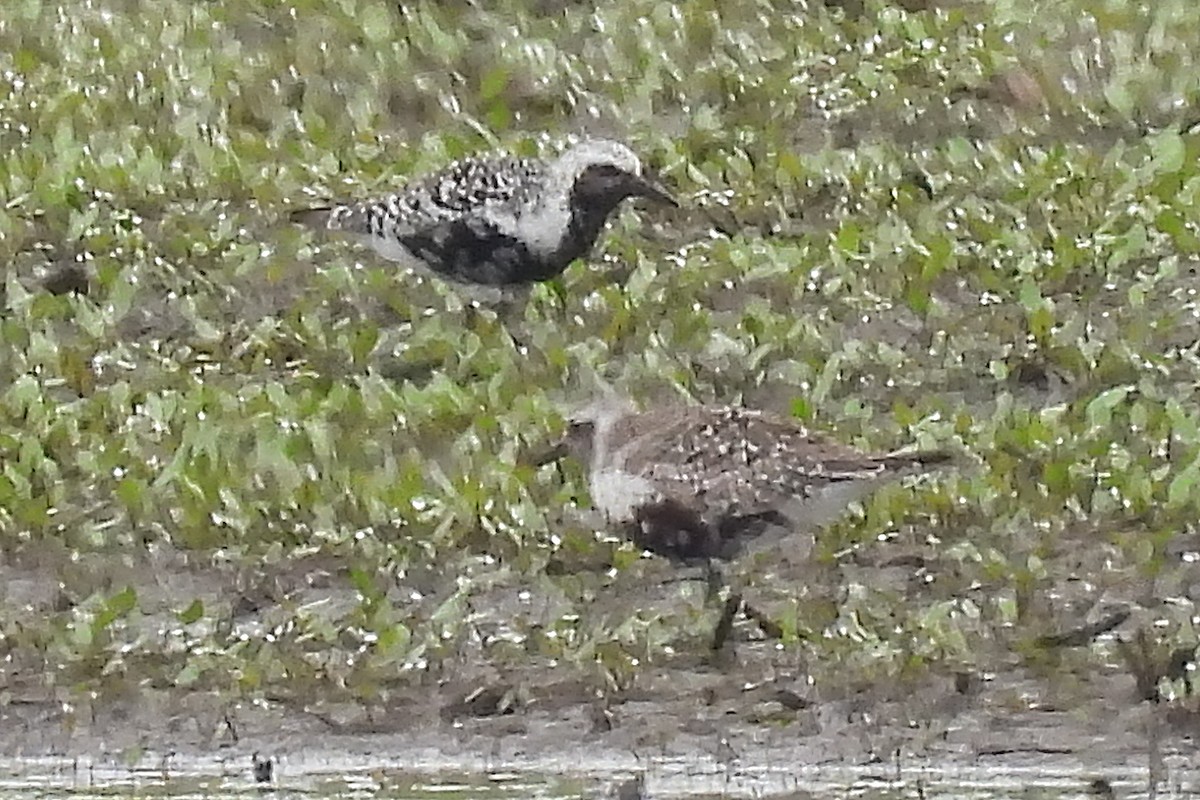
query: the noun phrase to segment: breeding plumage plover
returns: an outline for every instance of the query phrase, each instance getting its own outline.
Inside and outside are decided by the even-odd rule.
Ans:
[[[639,413],[627,401],[607,397],[570,416],[565,439],[537,461],[544,462],[569,454],[586,466],[593,506],[637,546],[677,562],[707,566],[711,578],[718,575],[714,561],[727,561],[769,546],[799,531],[811,532],[838,517],[851,502],[864,496],[882,482],[948,461],[951,457],[943,451],[919,451],[869,455],[810,430],[794,420],[742,407],[665,407]],[[728,602],[713,645],[719,650],[742,603],[737,595]]]
[[[395,193],[375,201],[306,209],[292,213],[292,220],[309,226],[352,235],[372,245],[382,257],[472,289],[467,293],[477,299],[500,300],[524,294],[532,284],[559,276],[571,262],[588,254],[608,219],[624,199],[640,196],[673,206],[678,204],[667,191],[643,175],[642,163],[630,148],[606,139],[583,139],[552,159],[526,159],[507,156],[465,158],[429,176],[414,180]]]

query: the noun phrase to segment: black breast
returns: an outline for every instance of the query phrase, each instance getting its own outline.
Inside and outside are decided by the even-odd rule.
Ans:
[[[667,499],[662,501],[641,505],[636,509],[634,522],[630,523],[630,537],[637,546],[671,560],[685,563],[702,562],[718,555],[719,545],[715,532],[693,511],[677,501]]]
[[[573,204],[571,221],[561,244],[553,256],[554,261],[562,263],[564,269],[571,262],[588,254],[595,244],[613,208],[599,209],[592,206],[578,207]]]
[[[558,265],[558,273],[575,260],[587,256],[595,244],[608,219],[628,195],[627,191],[597,191],[584,182],[577,182],[569,197],[570,220],[561,243],[548,261]]]
[[[485,220],[475,216],[463,216],[429,226],[415,233],[399,237],[400,242],[438,274],[449,280],[465,283],[498,286],[525,284],[548,279],[562,270],[550,271],[545,263],[533,257],[527,246],[518,239],[502,232]]]
[[[775,512],[724,517],[714,523],[705,522],[695,511],[672,499],[641,505],[635,513],[635,521],[630,523],[629,538],[639,547],[674,561],[687,564],[701,563],[710,559],[733,560],[752,541],[774,526],[787,526],[787,519]]]

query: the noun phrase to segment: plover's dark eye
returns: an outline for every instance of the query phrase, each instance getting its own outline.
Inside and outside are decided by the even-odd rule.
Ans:
[[[570,420],[567,424],[567,433],[571,435],[583,435],[589,433],[593,428],[593,422],[586,420]]]
[[[614,165],[608,164],[599,164],[591,168],[591,171],[594,175],[604,177],[617,177],[623,174],[623,171]]]

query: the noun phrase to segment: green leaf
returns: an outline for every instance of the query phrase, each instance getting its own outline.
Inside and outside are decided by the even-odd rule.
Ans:
[[[859,253],[861,244],[861,229],[853,222],[844,222],[836,236],[836,244],[838,248],[847,253]]]
[[[1037,280],[1030,278],[1023,280],[1019,292],[1019,301],[1022,307],[1028,312],[1032,312],[1040,308],[1044,300],[1040,286]]]
[[[1131,116],[1134,108],[1134,102],[1128,88],[1118,76],[1105,86],[1103,93],[1106,100],[1120,115],[1127,118]]]
[[[175,677],[174,681],[176,686],[184,688],[192,686],[197,682],[203,671],[201,666],[197,663],[196,659],[191,659],[179,672]]]
[[[1177,173],[1183,168],[1186,157],[1186,145],[1183,138],[1178,132],[1171,130],[1166,130],[1152,137],[1149,141],[1149,146],[1152,156],[1153,167],[1156,173]]]
[[[355,365],[362,365],[373,351],[380,338],[380,332],[378,326],[373,324],[364,324],[355,331],[351,347],[351,354]]]
[[[202,601],[197,598],[185,609],[176,615],[182,624],[187,625],[194,623],[201,619],[204,614],[204,605]]]
[[[1200,480],[1200,461],[1194,461],[1181,472],[1169,483],[1167,495],[1167,507],[1171,509],[1179,509],[1191,503],[1196,499],[1197,491],[1197,484]]]
[[[493,68],[484,75],[480,83],[479,91],[480,99],[485,102],[489,102],[501,96],[508,87],[510,80],[510,72],[506,66],[501,65]]]
[[[116,494],[121,503],[130,511],[136,511],[141,509],[142,503],[142,497],[145,487],[142,481],[128,477],[124,477],[117,485]]]
[[[1086,411],[1086,416],[1089,426],[1094,429],[1107,428],[1111,425],[1113,411],[1123,403],[1134,387],[1130,385],[1123,385],[1106,390],[1093,399],[1088,405]]]
[[[356,20],[367,38],[375,42],[385,42],[393,39],[393,28],[391,14],[388,4],[370,2],[360,6],[356,16]]]
[[[110,596],[94,619],[91,627],[94,635],[107,629],[117,620],[126,616],[137,604],[137,592],[132,586],[128,586],[122,591]]]

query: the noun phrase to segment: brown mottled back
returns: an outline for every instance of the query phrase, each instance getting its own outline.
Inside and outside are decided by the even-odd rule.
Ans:
[[[942,453],[926,453],[903,457],[865,455],[844,444],[811,431],[792,420],[749,409],[730,407],[696,407],[656,410],[626,418],[613,427],[611,465],[675,487],[677,491],[700,498],[710,507],[720,507],[720,516],[754,514],[770,510],[789,499],[806,496],[837,482],[869,480],[897,467],[931,463],[946,459]]]
[[[767,529],[793,527],[798,523],[823,524],[831,512],[819,507],[823,499],[839,510],[879,480],[909,469],[944,462],[950,457],[941,451],[870,456],[810,430],[793,420],[750,409],[731,407],[681,407],[620,415],[612,420],[592,464],[593,475],[600,469],[641,478],[654,488],[657,499],[647,499],[631,521],[639,528],[632,536],[643,547],[673,558],[731,557]],[[624,516],[601,508],[611,517]]]

